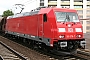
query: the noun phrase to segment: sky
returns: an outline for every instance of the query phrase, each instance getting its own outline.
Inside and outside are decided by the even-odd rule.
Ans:
[[[37,4],[36,0],[0,0],[0,15],[4,14],[3,13],[3,11],[9,10],[8,9],[13,11],[15,13],[19,13],[21,10],[22,9],[18,6],[14,4],[23,4],[25,6],[23,6],[24,8],[23,12],[27,12],[32,10],[33,8],[34,10],[37,6]],[[22,7],[22,6],[21,5],[21,7]],[[17,7],[17,8],[16,9],[16,7]]]

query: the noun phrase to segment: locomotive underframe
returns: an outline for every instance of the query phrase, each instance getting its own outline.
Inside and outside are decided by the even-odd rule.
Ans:
[[[77,52],[77,50],[78,48],[83,49],[85,48],[85,42],[84,42],[82,46],[81,45],[81,41],[86,41],[84,40],[86,39],[79,39],[75,40],[59,40],[58,42],[54,42],[53,50],[56,54],[60,53],[61,54],[76,54]],[[60,44],[62,42],[67,42],[67,46],[61,47]],[[63,45],[65,45],[64,43]]]
[[[54,47],[56,50],[60,50],[69,52],[75,50],[76,50],[76,49],[81,47],[81,45],[80,46],[81,41],[84,41],[86,39],[80,39],[76,40],[66,40],[68,41],[64,40],[59,40],[58,42],[54,42]],[[60,46],[60,42],[67,42],[67,46],[66,47],[62,47]],[[82,47],[82,48],[86,48],[84,47]],[[64,43],[63,45],[65,45]]]

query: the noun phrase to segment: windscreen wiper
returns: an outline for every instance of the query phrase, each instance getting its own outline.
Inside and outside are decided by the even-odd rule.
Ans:
[[[68,22],[70,22],[70,18],[68,14],[66,14],[66,17],[64,21],[65,23],[67,19]]]

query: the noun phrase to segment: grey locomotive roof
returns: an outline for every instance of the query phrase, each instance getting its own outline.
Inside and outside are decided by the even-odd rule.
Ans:
[[[40,7],[39,7],[35,9],[30,12],[20,13],[21,14],[16,14],[12,16],[7,17],[7,19],[12,18],[20,17],[32,15],[38,14],[38,12],[39,12],[41,8],[48,8],[44,6]]]
[[[17,14],[16,14],[12,16],[8,16],[7,19],[12,18],[20,17],[33,15],[38,14],[39,11],[30,11],[32,12],[28,12]]]

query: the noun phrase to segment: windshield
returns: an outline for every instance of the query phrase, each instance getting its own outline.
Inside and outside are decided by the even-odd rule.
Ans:
[[[59,22],[79,22],[79,20],[77,14],[72,12],[55,12],[56,18],[58,23]]]

